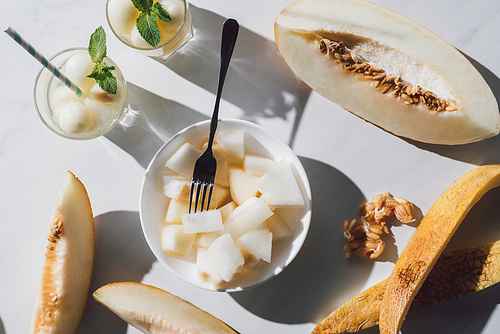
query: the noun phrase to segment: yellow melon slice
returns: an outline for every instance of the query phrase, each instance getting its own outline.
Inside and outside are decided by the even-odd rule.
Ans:
[[[68,171],[56,201],[46,247],[43,271],[30,330],[30,334],[40,333],[61,334],[75,333],[83,314],[88,296],[93,267],[94,251],[94,224],[91,206],[85,187],[72,173]]]
[[[417,311],[423,308],[464,296],[484,289],[500,282],[500,240],[494,242],[457,250],[444,254],[439,258],[411,305],[409,312]],[[380,309],[387,281],[387,279],[360,293],[334,311],[319,323],[313,330],[312,334],[324,334],[353,333],[379,324]]]
[[[397,334],[412,302],[419,289],[454,233],[464,218],[477,201],[489,190],[500,185],[500,165],[487,165],[473,169],[465,174],[451,185],[437,200],[428,211],[411,237],[395,265],[388,280],[381,307],[379,325],[381,333],[386,334],[390,333]]]
[[[146,284],[131,282],[121,282],[119,283],[112,283],[104,286],[95,291],[93,295],[95,299],[101,303],[125,321],[136,328],[146,333],[156,334],[165,333],[206,333],[233,334],[237,333],[222,321],[179,297],[173,295],[166,291]]]
[[[479,73],[463,55],[452,46],[428,30],[407,18],[380,6],[361,0],[301,0],[285,8],[275,20],[275,41],[283,57],[292,70],[315,91],[358,116],[394,134],[424,142],[442,144],[460,144],[478,141],[499,134],[500,122],[498,105],[491,90]]]

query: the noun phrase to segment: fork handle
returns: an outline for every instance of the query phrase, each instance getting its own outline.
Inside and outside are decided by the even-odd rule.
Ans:
[[[233,19],[228,19],[223,23],[221,45],[220,68],[218,86],[214,110],[212,116],[210,127],[210,131],[208,144],[208,148],[211,148],[214,138],[218,123],[218,114],[222,90],[227,72],[230,62],[236,41],[239,29],[239,25],[237,21]]]

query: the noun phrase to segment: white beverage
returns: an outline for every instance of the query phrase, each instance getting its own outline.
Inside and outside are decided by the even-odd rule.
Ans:
[[[128,109],[128,99],[126,83],[116,64],[107,57],[103,60],[109,65],[115,67],[113,74],[117,80],[117,90],[116,94],[107,93],[100,88],[94,79],[86,77],[91,73],[94,66],[86,48],[76,48],[63,51],[51,58],[51,62],[83,91],[80,98],[45,69],[40,72],[35,85],[35,105],[40,116],[46,125],[54,132],[64,137],[72,139],[89,139],[98,137],[116,125]]]
[[[108,0],[106,10],[108,22],[114,34],[126,45],[152,57],[165,59],[176,51],[190,39],[193,35],[192,31],[191,14],[186,0],[156,0],[153,2],[159,2],[164,9],[169,13],[171,20],[167,22],[156,19],[160,33],[160,43],[155,47],[149,45],[142,37],[139,33],[136,27],[136,20],[140,13],[135,7],[131,0]]]

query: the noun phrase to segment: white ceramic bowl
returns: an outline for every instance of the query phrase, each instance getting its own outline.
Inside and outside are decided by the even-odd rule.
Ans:
[[[288,145],[284,143],[281,139],[266,129],[254,123],[246,121],[233,119],[221,119],[217,128],[234,128],[246,130],[245,144],[246,152],[267,156],[279,161],[284,158],[290,163],[297,179],[305,200],[305,207],[297,209],[286,209],[283,216],[294,232],[293,236],[276,242],[273,246],[271,264],[263,263],[254,271],[247,271],[217,291],[223,291],[232,292],[250,288],[263,283],[279,274],[286,266],[290,264],[301,248],[308,232],[311,216],[311,192],[308,178],[300,161]],[[162,227],[169,199],[156,191],[159,180],[158,174],[164,169],[165,162],[186,140],[199,147],[207,139],[209,131],[209,121],[204,121],[186,128],[175,135],[159,149],[148,166],[143,180],[140,199],[140,217],[143,231],[148,244],[158,260],[176,275],[192,285],[209,290],[214,290],[211,284],[201,281],[196,274],[196,254],[195,250],[184,257],[167,256],[161,249],[158,230]]]

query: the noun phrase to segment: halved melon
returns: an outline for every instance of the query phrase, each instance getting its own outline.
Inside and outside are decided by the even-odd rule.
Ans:
[[[93,295],[95,299],[101,303],[125,321],[136,328],[146,333],[156,334],[165,333],[204,333],[233,334],[237,333],[222,321],[195,306],[181,298],[171,294],[166,291],[146,284],[131,282],[122,282],[118,283],[112,283],[104,286],[95,291]]]
[[[46,248],[42,277],[30,330],[30,334],[40,333],[63,334],[75,333],[84,311],[89,291],[92,274],[94,254],[94,224],[91,206],[85,187],[72,173],[68,171],[63,183],[62,189],[57,197]]]
[[[394,134],[423,142],[442,144],[460,144],[478,141],[499,134],[500,120],[497,102],[490,88],[480,74],[466,58],[452,46],[428,30],[407,18],[380,6],[361,0],[301,0],[285,8],[275,20],[275,41],[283,57],[292,70],[315,91],[358,116]]]

